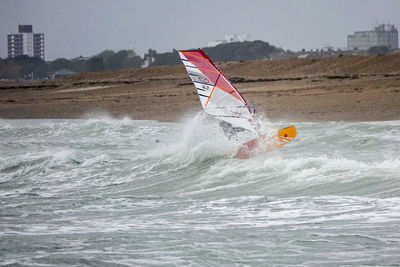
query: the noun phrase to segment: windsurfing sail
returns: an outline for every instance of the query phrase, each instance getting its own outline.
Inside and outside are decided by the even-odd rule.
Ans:
[[[256,134],[258,134],[254,126],[256,124],[255,119],[246,101],[225,75],[219,70],[205,53],[201,50],[181,50],[179,53],[181,59],[191,79],[197,90],[203,110],[210,115],[220,120],[230,123],[236,127],[240,127],[248,130]]]

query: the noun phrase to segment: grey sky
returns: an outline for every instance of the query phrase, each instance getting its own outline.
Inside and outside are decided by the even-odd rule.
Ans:
[[[347,35],[357,30],[368,30],[377,22],[389,22],[400,27],[400,1],[396,0],[266,0],[262,1],[224,0],[204,0],[200,1],[182,0],[157,1],[153,0],[25,0],[0,0],[0,56],[4,58],[7,54],[7,33],[17,33],[18,24],[32,24],[34,32],[45,33],[45,45],[46,61],[60,57],[91,56],[106,49],[132,49],[141,55],[150,47],[160,52],[170,51],[174,48],[181,49],[204,47],[210,41],[223,38],[226,34],[248,34],[251,40],[261,39],[284,49],[298,50],[302,48],[318,48],[328,44],[335,47],[346,47]]]

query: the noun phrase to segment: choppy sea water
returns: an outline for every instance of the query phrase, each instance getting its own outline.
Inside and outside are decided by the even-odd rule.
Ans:
[[[55,265],[130,266],[258,266],[395,265],[400,263],[400,121],[384,122],[354,122],[296,123],[298,135],[293,142],[273,152],[248,160],[231,158],[236,148],[232,143],[226,140],[217,125],[203,126],[201,115],[181,123],[169,123],[103,118],[80,120],[0,120],[0,265],[51,266]],[[265,127],[272,130],[291,125],[283,123],[267,123]]]

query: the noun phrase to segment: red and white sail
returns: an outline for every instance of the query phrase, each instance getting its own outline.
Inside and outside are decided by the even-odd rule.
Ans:
[[[225,121],[235,126],[244,128],[256,134],[257,132],[254,127],[253,117],[251,112],[248,107],[247,102],[229,80],[225,76],[214,64],[202,50],[181,50],[179,53],[181,59],[189,75],[197,90],[203,110],[212,116],[220,120]]]

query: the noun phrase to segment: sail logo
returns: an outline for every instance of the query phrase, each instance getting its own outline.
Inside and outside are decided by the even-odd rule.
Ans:
[[[208,83],[207,84],[209,83],[209,79],[203,76],[199,76],[199,80],[204,83]]]

